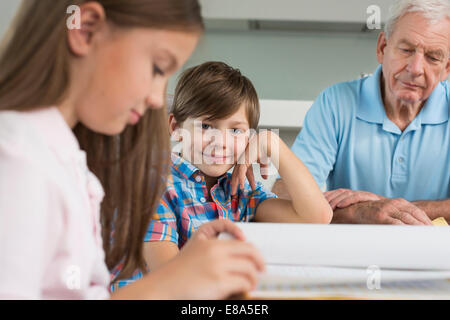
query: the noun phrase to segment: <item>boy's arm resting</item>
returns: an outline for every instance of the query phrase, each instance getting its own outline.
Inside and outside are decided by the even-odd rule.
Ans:
[[[277,146],[272,150],[268,150],[272,161],[278,169],[280,175],[283,180],[286,190],[292,200],[278,199],[262,207],[265,212],[269,206],[272,212],[270,216],[278,212],[278,219],[284,219],[283,216],[287,219],[293,218],[293,213],[297,214],[299,221],[313,223],[330,223],[333,214],[332,210],[312,176],[306,167],[277,135],[273,135],[278,141]],[[263,214],[267,218],[268,214]],[[261,219],[261,216],[255,219]],[[256,213],[258,214],[259,206]]]
[[[292,201],[284,199],[272,198],[273,199],[268,199],[259,204],[256,210],[255,219],[256,222],[267,222],[290,223],[307,223],[311,221],[298,215],[296,211],[294,210],[292,205]]]
[[[171,241],[154,241],[150,242],[144,242],[144,257],[147,265],[151,271],[155,270],[169,261],[177,255],[179,251],[177,244]]]
[[[274,193],[281,199],[291,200],[290,196],[286,189],[286,188],[282,179],[277,179],[274,184],[272,188],[272,192]]]
[[[336,123],[340,122],[336,118],[334,105],[336,104],[332,98],[334,95],[331,90],[326,89],[321,93],[307,113],[301,130],[292,145],[291,150],[303,163],[307,168],[319,186],[324,185],[331,171],[333,170],[337,155],[338,145],[337,138],[339,130]],[[273,186],[272,191],[280,198],[287,199],[291,199],[284,182],[284,178],[282,175],[282,179],[278,179]]]

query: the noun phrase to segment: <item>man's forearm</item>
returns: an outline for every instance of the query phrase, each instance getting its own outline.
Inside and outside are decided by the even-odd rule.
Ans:
[[[413,204],[423,210],[428,216],[431,220],[433,220],[440,217],[444,217],[447,221],[448,222],[450,222],[450,199],[445,199],[447,200],[429,201],[416,201],[412,202]]]

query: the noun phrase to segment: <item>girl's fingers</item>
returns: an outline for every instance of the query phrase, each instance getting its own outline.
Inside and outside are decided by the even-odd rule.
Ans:
[[[238,257],[245,257],[251,260],[258,270],[261,272],[265,270],[265,263],[264,259],[258,249],[253,245],[247,242],[239,242],[235,240],[223,240],[223,244],[227,246],[230,253],[230,255]]]
[[[244,241],[245,237],[241,229],[234,223],[230,220],[224,219],[219,220],[214,220],[210,222],[204,224],[194,233],[202,236],[206,239],[213,239],[217,237],[220,233],[224,232],[228,233],[237,239]]]
[[[225,299],[232,295],[240,294],[243,293],[251,291],[253,288],[251,282],[246,278],[239,274],[230,274],[222,283],[222,287],[221,292],[223,292],[221,299]]]
[[[252,261],[245,257],[236,257],[233,259],[229,259],[229,263],[226,267],[226,272],[229,274],[239,275],[250,283],[253,288],[258,283],[259,275],[259,271],[256,266]]]
[[[266,264],[263,257],[257,248],[249,242],[245,242],[236,240],[211,240],[217,242],[217,250],[221,251],[223,257],[227,257],[227,259],[223,259],[224,263],[228,263],[233,264],[235,259],[244,259],[250,261],[255,268],[259,272],[264,272],[266,268]],[[223,270],[235,270],[233,266],[227,265],[222,265],[226,268]]]

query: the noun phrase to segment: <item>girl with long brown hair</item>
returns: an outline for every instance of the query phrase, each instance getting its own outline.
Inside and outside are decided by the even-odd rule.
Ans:
[[[203,30],[203,25],[197,0],[25,0],[1,47],[0,56],[0,266],[0,298],[73,298],[108,298],[109,271],[120,263],[124,265],[118,278],[127,278],[137,269],[146,270],[142,252],[143,238],[163,189],[168,168],[169,151],[168,134],[164,95],[169,76],[184,64],[194,49]],[[220,298],[253,288],[258,274],[264,267],[261,257],[255,248],[244,242],[242,233],[230,221],[215,221],[203,226],[176,257],[164,266],[148,274],[141,280],[113,293],[112,298],[153,298],[168,299]],[[79,6],[80,28],[68,28],[66,9],[73,5]],[[223,230],[236,236],[236,240],[220,241],[215,238]]]

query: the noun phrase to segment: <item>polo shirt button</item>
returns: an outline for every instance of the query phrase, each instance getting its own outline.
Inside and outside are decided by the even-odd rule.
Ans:
[[[205,201],[207,200],[203,197],[199,200],[203,203],[207,202]]]
[[[402,157],[401,157],[398,159],[399,163],[403,163],[404,162],[404,158]]]
[[[201,182],[202,180],[203,179],[199,176],[196,176],[195,179],[197,182]]]

